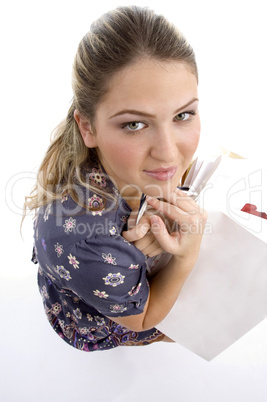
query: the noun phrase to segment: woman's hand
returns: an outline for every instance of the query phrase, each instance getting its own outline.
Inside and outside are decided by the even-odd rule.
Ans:
[[[136,211],[132,213],[128,222],[129,230],[121,234],[127,241],[131,242],[146,255],[150,257],[155,256],[165,251],[181,259],[185,259],[195,262],[198,256],[201,242],[204,231],[207,218],[207,213],[196,204],[194,200],[181,190],[177,189],[170,197],[169,200],[163,201],[147,196],[147,202],[150,207],[146,213],[140,220],[139,224],[135,226],[137,215]],[[152,210],[157,212],[152,214]]]
[[[145,213],[136,226],[137,212],[133,211],[130,216],[128,220],[128,226],[129,230],[122,233],[123,238],[126,240],[133,243],[145,256],[152,257],[158,255],[163,251],[158,241],[150,230],[151,226],[149,214]]]
[[[199,207],[192,198],[182,191],[178,189],[164,202],[147,196],[147,203],[152,207],[177,224],[177,227],[169,233],[164,222],[159,216],[155,215],[150,217],[151,225],[151,231],[163,250],[170,253],[179,259],[195,262],[198,256],[201,242],[204,231],[207,218],[207,212]]]
[[[125,317],[116,317],[114,320],[119,324],[136,331],[143,331],[154,327],[164,319],[174,304],[181,290],[183,285],[194,266],[197,259],[204,230],[207,217],[206,211],[202,210],[193,200],[180,190],[176,190],[166,201],[160,201],[151,197],[147,197],[147,203],[155,210],[162,215],[162,219],[159,215],[144,216],[140,223],[132,228],[127,232],[123,232],[123,236],[126,240],[135,242],[140,245],[142,241],[146,240],[146,237],[150,231],[155,239],[149,235],[148,239],[152,240],[152,245],[156,239],[159,247],[163,250],[173,255],[167,264],[155,275],[151,277],[149,283],[150,287],[149,294],[143,313]],[[167,221],[174,223],[170,229],[168,226]]]

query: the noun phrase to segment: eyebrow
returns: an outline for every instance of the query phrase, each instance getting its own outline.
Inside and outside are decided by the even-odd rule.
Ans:
[[[121,111],[120,111],[109,117],[109,119],[111,119],[120,115],[127,114],[128,114],[138,115],[146,117],[155,118],[156,116],[157,115],[150,114],[145,112],[132,109],[125,109]],[[198,98],[194,98],[174,112],[174,114],[177,114],[182,110],[189,106],[196,101],[200,101],[199,100]]]

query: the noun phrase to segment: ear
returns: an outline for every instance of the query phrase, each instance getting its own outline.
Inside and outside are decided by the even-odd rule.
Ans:
[[[89,148],[94,148],[97,146],[96,135],[92,133],[91,125],[88,119],[85,117],[76,109],[74,112],[74,118],[78,126],[83,139],[85,145]]]

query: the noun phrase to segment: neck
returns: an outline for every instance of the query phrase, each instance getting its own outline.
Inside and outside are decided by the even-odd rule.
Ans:
[[[120,192],[121,197],[124,199],[133,211],[139,209],[140,202],[142,194],[139,190],[138,192],[135,188],[127,188],[127,190],[123,191]]]

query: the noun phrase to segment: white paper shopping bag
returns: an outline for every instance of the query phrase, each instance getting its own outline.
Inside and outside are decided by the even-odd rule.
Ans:
[[[184,285],[178,298],[173,308],[167,316],[157,327],[161,331],[174,340],[207,360],[212,359],[232,344],[261,321],[267,317],[267,244],[249,232],[222,212],[210,211],[208,221],[197,263]],[[267,235],[267,220],[265,228]]]
[[[197,263],[185,283],[175,304],[169,314],[157,327],[161,331],[174,340],[205,359],[210,360],[227,348],[261,321],[267,317],[267,221],[264,217],[267,210],[266,197],[267,185],[267,171],[252,165],[247,161],[223,157],[213,173],[205,183],[198,197],[198,203],[208,211],[209,215]],[[244,205],[254,205],[257,215],[242,211]],[[209,170],[212,165],[205,164]]]

